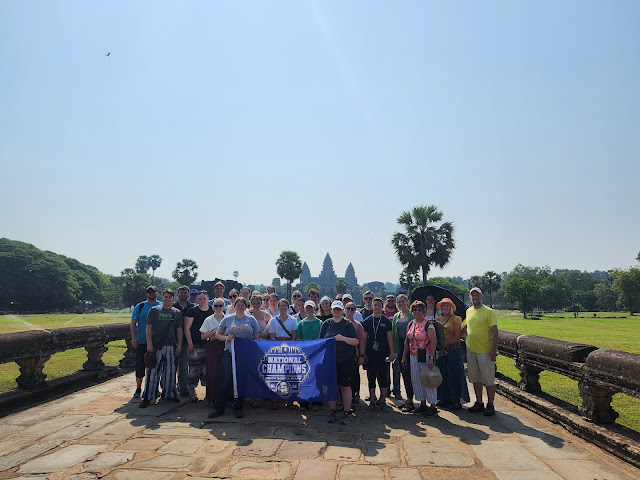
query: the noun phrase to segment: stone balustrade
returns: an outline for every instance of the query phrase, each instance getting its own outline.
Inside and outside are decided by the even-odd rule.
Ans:
[[[501,355],[514,359],[514,363],[520,372],[519,389],[534,394],[540,393],[539,375],[543,371],[551,371],[577,380],[582,401],[578,411],[584,418],[595,423],[613,423],[619,414],[611,407],[612,395],[620,392],[634,397],[640,398],[640,359],[640,355],[612,350],[601,350],[594,346],[502,331],[500,331],[498,348]]]
[[[127,348],[119,367],[128,368],[135,366],[135,349],[131,346],[130,323],[124,323],[92,326],[67,328],[48,330],[34,330],[0,335],[0,363],[15,362],[19,365],[21,374],[17,379],[18,389],[33,390],[42,387],[45,383],[46,375],[43,371],[44,365],[54,353],[76,348],[85,348],[87,352],[87,360],[83,365],[84,371],[98,371],[106,367],[101,357],[109,348],[105,345],[112,341],[125,339]]]

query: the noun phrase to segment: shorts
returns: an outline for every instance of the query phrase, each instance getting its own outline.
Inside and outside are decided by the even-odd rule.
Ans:
[[[375,358],[367,362],[367,376],[369,389],[376,389],[376,379],[380,388],[388,388],[389,384],[389,369],[390,363],[384,361],[384,358]]]
[[[337,382],[338,386],[345,387],[350,387],[357,372],[357,364],[355,358],[350,360],[340,362],[336,364]]]
[[[147,352],[147,344],[138,344],[138,347],[136,349],[136,356],[135,360],[136,370],[136,378],[144,378],[145,374],[146,367],[145,366],[144,357]]]
[[[486,386],[494,386],[495,380],[496,362],[489,359],[489,353],[474,353],[467,349],[467,373],[470,383],[481,383]]]

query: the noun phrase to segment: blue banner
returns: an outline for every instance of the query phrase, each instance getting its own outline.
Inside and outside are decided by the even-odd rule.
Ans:
[[[337,399],[336,359],[336,344],[333,338],[308,341],[257,341],[237,338],[233,340],[234,370],[234,387],[238,398],[260,398],[287,401],[324,401]]]

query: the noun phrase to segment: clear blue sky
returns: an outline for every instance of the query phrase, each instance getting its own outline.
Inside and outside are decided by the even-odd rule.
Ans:
[[[432,274],[469,276],[489,270],[508,271],[518,263],[555,268],[603,269],[632,266],[640,248],[640,189],[640,3],[636,1],[444,2],[416,1],[231,1],[199,2],[131,2],[41,1],[0,3],[0,163],[2,175],[0,235],[77,258],[113,275],[132,265],[139,254],[158,254],[165,260],[157,275],[168,277],[180,258],[193,258],[200,266],[200,279],[230,278],[235,269],[244,283],[266,283],[276,276],[274,262],[282,250],[296,250],[317,276],[326,252],[330,253],[339,276],[351,260],[361,283],[374,280],[397,282],[400,269],[389,242],[399,213],[419,204],[435,204],[456,227],[456,248],[449,266]]]

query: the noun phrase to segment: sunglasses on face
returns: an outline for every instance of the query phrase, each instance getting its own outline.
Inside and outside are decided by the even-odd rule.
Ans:
[[[373,297],[364,297],[364,300],[373,300]]]
[[[412,312],[421,311],[423,311],[423,308],[421,307],[416,307],[412,309]]]
[[[215,307],[224,307],[224,305],[216,304],[212,305]]]
[[[229,297],[230,299],[239,297],[236,295],[230,295]]]
[[[355,307],[346,307],[346,310],[353,311],[357,310],[356,309]]]

